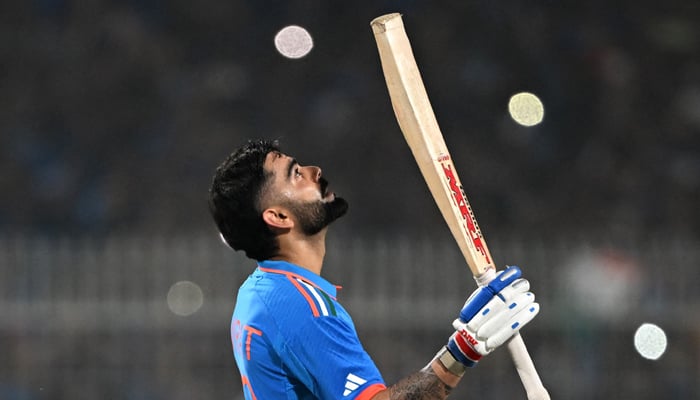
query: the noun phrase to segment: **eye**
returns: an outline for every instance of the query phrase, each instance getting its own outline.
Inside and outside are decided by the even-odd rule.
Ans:
[[[294,173],[294,177],[297,178],[301,177],[302,175],[300,171],[300,168],[296,167],[298,168],[295,168]]]

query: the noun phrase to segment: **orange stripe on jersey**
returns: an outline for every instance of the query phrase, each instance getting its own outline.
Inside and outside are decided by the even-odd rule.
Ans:
[[[246,356],[247,360],[250,360],[251,356],[250,357],[250,352],[252,337],[253,333],[259,336],[262,336],[262,331],[258,330],[247,325],[243,328],[248,332],[246,342]]]
[[[373,396],[382,391],[386,389],[385,385],[380,383],[376,383],[369,386],[362,391],[355,399],[356,400],[370,400]]]
[[[309,294],[305,291],[297,280],[291,275],[295,274],[286,274],[290,282],[292,282],[297,289],[304,297],[309,304],[312,310],[313,317],[319,317],[320,315],[315,303],[311,298]]]
[[[300,275],[290,272],[282,270],[267,268],[261,267],[263,266],[258,266],[258,269],[264,272],[271,273],[281,274],[286,276],[289,278],[296,278],[301,280],[322,291],[327,294],[331,298],[334,300],[337,300],[337,298],[329,294],[319,286],[313,282],[312,282]],[[336,286],[336,288],[340,289],[340,286]],[[301,286],[296,286],[299,288]]]

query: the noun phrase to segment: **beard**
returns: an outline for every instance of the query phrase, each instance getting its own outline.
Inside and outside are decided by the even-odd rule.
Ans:
[[[301,229],[306,235],[311,236],[318,233],[329,225],[334,221],[346,214],[349,206],[347,201],[340,197],[335,197],[333,201],[327,202],[317,201],[302,203],[287,204],[292,212],[297,218]]]

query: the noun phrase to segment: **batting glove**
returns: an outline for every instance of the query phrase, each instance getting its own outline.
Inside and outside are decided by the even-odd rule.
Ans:
[[[534,294],[529,291],[530,285],[527,280],[521,278],[522,272],[517,266],[512,266],[499,273],[487,286],[483,286],[473,292],[464,305],[460,313],[460,317],[453,322],[453,327],[457,330],[450,338],[447,345],[447,349],[454,359],[466,367],[473,367],[483,356],[488,354],[508,340],[536,316],[539,311],[539,304],[534,302],[535,298]]]

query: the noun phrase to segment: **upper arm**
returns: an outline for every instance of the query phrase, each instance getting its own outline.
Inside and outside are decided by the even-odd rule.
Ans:
[[[272,314],[280,336],[274,344],[287,370],[317,397],[333,399],[354,399],[370,387],[374,387],[372,394],[376,392],[377,384],[384,388],[384,382],[376,366],[361,344],[350,316],[338,302],[317,288],[300,281],[290,279],[289,283],[266,299],[268,311]]]
[[[305,383],[311,391],[321,398],[339,398],[354,399],[368,388],[373,387],[372,395],[378,389],[384,389],[384,383],[380,373],[372,359],[364,349],[359,340],[353,326],[336,317],[328,316],[321,316],[308,320],[296,330],[294,335],[290,337],[286,347],[289,354],[288,361],[293,370],[297,371],[298,375],[309,377]],[[361,397],[367,399],[371,397]]]

